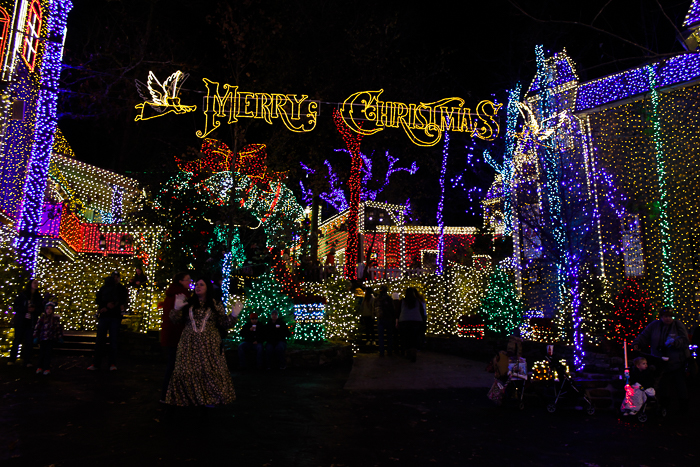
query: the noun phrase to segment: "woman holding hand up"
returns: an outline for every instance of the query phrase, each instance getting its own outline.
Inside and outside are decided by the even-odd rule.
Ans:
[[[200,278],[195,284],[194,295],[188,300],[182,295],[176,297],[174,308],[170,314],[171,320],[185,324],[177,350],[175,367],[165,399],[166,404],[181,406],[211,406],[231,403],[236,399],[232,380],[221,347],[219,328],[229,328],[233,326],[242,307],[237,303],[230,315],[226,314],[222,304],[213,298],[212,284]]]

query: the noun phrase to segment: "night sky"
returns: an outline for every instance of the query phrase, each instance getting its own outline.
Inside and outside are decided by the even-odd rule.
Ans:
[[[576,64],[581,81],[610,74],[682,49],[673,26],[680,28],[691,1],[622,0],[574,2],[551,1],[415,2],[374,1],[332,2],[322,0],[249,2],[134,0],[74,0],[65,46],[59,124],[80,160],[132,176],[149,185],[165,179],[177,170],[172,156],[195,157],[202,141],[194,135],[205,123],[200,111],[204,77],[254,92],[305,94],[325,102],[340,102],[356,91],[384,89],[383,99],[408,103],[429,102],[448,97],[462,97],[470,106],[485,98],[505,102],[505,91],[520,81],[527,88],[535,72],[535,46],[540,44],[553,53],[565,48]],[[235,148],[250,143],[267,143],[269,166],[275,170],[290,170],[289,183],[295,190],[302,173],[299,160],[319,169],[328,158],[343,176],[349,168],[349,157],[333,150],[344,146],[331,121],[331,105],[323,105],[316,130],[307,134],[290,133],[278,119],[271,126],[260,120],[248,120],[237,127],[224,124],[212,136]],[[386,150],[406,167],[416,160],[420,169],[415,175],[398,174],[378,200],[402,203],[410,196],[422,223],[434,224],[442,144],[426,149],[411,144],[401,129],[386,130],[363,140],[362,151],[375,156],[375,178],[384,179]],[[461,175],[465,187],[448,185],[446,211],[447,225],[480,225],[479,190],[486,190],[493,178],[493,169],[480,162],[483,148],[498,156],[503,139],[486,144],[452,133],[447,180]],[[180,94],[184,104],[196,104],[199,111],[184,115],[171,115],[145,122],[134,122],[136,103],[141,102],[133,80],[146,81],[150,69],[162,80],[178,69],[190,74]]]

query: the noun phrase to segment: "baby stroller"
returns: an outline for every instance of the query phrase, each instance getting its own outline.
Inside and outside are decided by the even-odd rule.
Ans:
[[[622,416],[635,416],[639,422],[643,423],[648,420],[648,414],[656,411],[661,417],[665,417],[667,413],[666,408],[660,403],[655,390],[659,385],[662,373],[655,369],[664,365],[662,360],[654,356],[641,353],[651,365],[648,371],[653,371],[653,383],[650,387],[642,388],[639,383],[625,385],[625,396],[621,408]],[[632,368],[627,368],[625,374],[628,375]],[[650,380],[645,384],[651,384]]]
[[[528,378],[526,359],[515,357],[510,359],[505,387],[505,394],[506,398],[517,402],[519,410],[524,410],[524,402],[523,402],[525,386]]]
[[[523,400],[524,394],[525,384],[527,380],[527,365],[525,359],[517,357],[507,357],[504,351],[493,360],[496,362],[502,357],[504,366],[502,370],[493,368],[499,364],[495,363],[487,367],[487,371],[493,371],[495,374],[494,382],[487,395],[495,404],[500,406],[507,401],[516,401],[520,410],[524,409],[524,404]]]
[[[586,394],[584,389],[578,387],[575,381],[567,374],[566,369],[561,363],[556,361],[551,356],[547,355],[545,357],[552,370],[557,373],[559,381],[554,380],[553,393],[554,400],[546,405],[548,412],[553,413],[557,410],[557,405],[564,396],[567,398],[575,397],[575,401],[581,399],[587,404],[586,412],[589,416],[595,414],[595,408],[589,398]]]

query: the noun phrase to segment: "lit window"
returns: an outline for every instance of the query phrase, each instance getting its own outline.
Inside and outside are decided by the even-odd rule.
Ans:
[[[22,56],[32,71],[34,68],[35,62],[38,51],[39,43],[39,37],[41,29],[41,9],[38,1],[34,0],[30,8],[28,13],[23,43],[23,47]]]

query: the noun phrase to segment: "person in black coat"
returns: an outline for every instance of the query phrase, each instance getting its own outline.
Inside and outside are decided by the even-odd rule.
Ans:
[[[125,312],[128,304],[128,291],[120,282],[120,273],[115,271],[112,275],[105,279],[104,286],[96,293],[96,302],[98,306],[98,313],[97,334],[94,359],[94,363],[87,368],[91,371],[98,370],[105,353],[107,334],[109,334],[110,341],[109,362],[111,372],[117,370],[116,364],[117,348],[117,337],[122,318],[122,313]]]
[[[393,300],[388,294],[388,290],[386,285],[382,285],[379,289],[379,294],[374,301],[374,308],[377,319],[377,327],[379,351],[379,356],[384,358],[384,338],[386,333],[387,343],[387,354],[392,357],[394,331],[396,318]]]
[[[34,279],[28,282],[24,290],[18,295],[13,303],[13,310],[15,314],[13,319],[14,337],[11,349],[9,365],[13,365],[17,360],[20,344],[21,346],[21,356],[24,364],[28,367],[32,366],[31,361],[33,350],[33,333],[38,317],[43,310],[43,301],[38,290],[39,286],[39,282]]]
[[[241,336],[244,340],[238,347],[240,369],[244,369],[248,367],[246,360],[246,354],[253,349],[256,353],[256,365],[258,369],[262,369],[263,365],[263,344],[264,340],[263,331],[263,326],[258,321],[258,317],[257,313],[253,312],[249,315],[249,319],[243,326],[240,331]]]
[[[266,348],[268,359],[268,369],[271,368],[273,363],[276,363],[280,369],[286,369],[286,340],[291,334],[284,320],[280,319],[277,311],[272,311],[270,319],[264,326],[264,332],[266,343]]]

